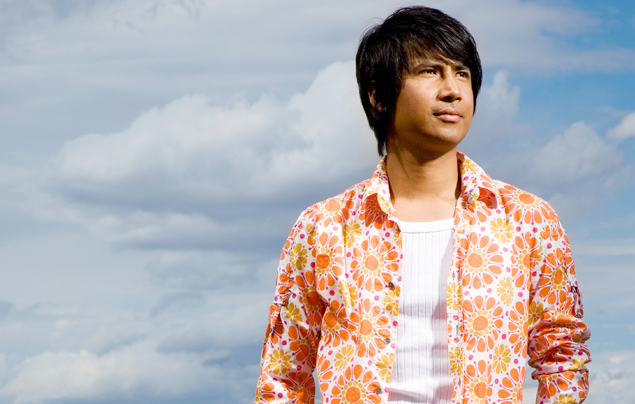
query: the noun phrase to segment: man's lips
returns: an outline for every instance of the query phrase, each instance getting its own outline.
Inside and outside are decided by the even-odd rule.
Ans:
[[[434,115],[435,116],[441,120],[441,121],[451,123],[455,123],[459,121],[462,117],[458,110],[450,108],[447,108],[440,111],[435,112]]]

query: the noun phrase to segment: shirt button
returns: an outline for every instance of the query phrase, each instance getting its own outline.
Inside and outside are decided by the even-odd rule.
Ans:
[[[389,289],[394,289],[394,284],[391,282],[389,283],[388,284]]]
[[[391,338],[385,338],[385,343],[388,344],[389,344],[391,340],[389,339]]]
[[[378,386],[375,390],[376,395],[377,394],[380,394],[381,392],[381,388],[379,387]]]

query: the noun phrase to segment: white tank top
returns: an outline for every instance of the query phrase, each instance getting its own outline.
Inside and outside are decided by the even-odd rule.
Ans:
[[[396,350],[389,390],[388,403],[393,404],[415,403],[420,404],[446,404],[451,402],[453,391],[453,383],[450,367],[448,351],[447,316],[447,276],[452,261],[453,219],[432,222],[399,222],[403,245],[403,277],[399,311]]]

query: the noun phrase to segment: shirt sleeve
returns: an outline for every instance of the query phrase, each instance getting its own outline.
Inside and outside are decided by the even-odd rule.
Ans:
[[[567,236],[556,217],[554,225],[547,226],[540,237],[542,261],[537,265],[538,269],[534,274],[533,290],[529,310],[529,340],[528,349],[530,366],[536,368],[531,377],[539,382],[537,403],[581,403],[586,397],[588,389],[588,371],[585,365],[592,360],[585,342],[590,338],[590,332],[583,320],[583,306],[575,275],[575,269]]]
[[[313,227],[306,218],[310,214],[305,212],[295,224],[283,248],[277,274],[275,297],[269,308],[269,317],[263,345],[259,378],[256,391],[255,403],[314,403],[315,385],[313,374],[316,362],[316,354],[320,336],[320,326],[324,308],[320,297],[315,288],[314,264],[310,250],[314,241],[312,236]]]

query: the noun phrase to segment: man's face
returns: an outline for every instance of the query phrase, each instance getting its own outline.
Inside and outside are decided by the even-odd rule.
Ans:
[[[412,148],[438,152],[453,149],[463,140],[469,129],[472,121],[474,106],[470,69],[446,58],[438,57],[415,60],[410,71],[404,74],[403,86],[397,100],[393,114],[392,125],[389,136],[394,136],[400,147]]]

